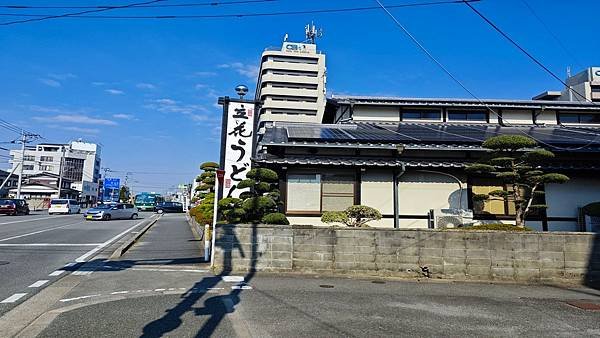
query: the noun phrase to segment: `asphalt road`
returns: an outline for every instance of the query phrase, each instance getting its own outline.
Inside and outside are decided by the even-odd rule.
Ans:
[[[65,272],[56,272],[62,270],[73,270],[77,268],[77,263],[86,261],[106,242],[142,220],[116,220],[107,222],[85,221],[81,215],[56,215],[50,216],[42,212],[34,212],[30,215],[24,216],[0,216],[0,315],[1,315],[62,276]]]

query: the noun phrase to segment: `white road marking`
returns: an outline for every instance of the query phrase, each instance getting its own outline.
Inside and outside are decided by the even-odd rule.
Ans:
[[[85,222],[83,221],[78,221],[80,222],[72,223],[68,224],[51,228],[46,229],[33,232],[15,236],[10,237],[2,239],[0,239],[0,242],[2,242],[14,239],[20,238],[37,234],[62,228],[73,225]]]
[[[130,270],[144,271],[148,271],[167,272],[194,272],[203,273],[208,272],[208,270],[204,270],[182,269],[170,269],[152,268],[131,268]]]
[[[160,289],[156,289],[153,291],[157,292],[161,292],[167,290],[163,288],[158,288]]]
[[[232,288],[230,289],[237,289],[248,290],[252,289],[252,287],[248,285],[235,285],[230,287]]]
[[[242,276],[223,276],[222,279],[225,282],[242,282],[244,281],[244,277]]]
[[[34,283],[30,285],[29,284],[29,288],[36,288],[41,286],[47,283],[50,280],[39,280]]]
[[[16,293],[11,296],[7,298],[0,302],[0,304],[9,303],[13,303],[17,301],[26,295],[28,293]]]
[[[62,299],[59,301],[64,302],[69,302],[69,301],[85,299],[94,297],[101,296],[101,294],[96,294],[94,295],[89,295],[77,297],[72,298]]]
[[[145,220],[142,220],[142,221],[122,232],[108,240],[97,247],[89,251],[75,260],[77,262],[84,262],[91,256],[105,247],[109,245],[113,242],[145,222]]]
[[[57,270],[49,274],[49,276],[58,276],[65,272],[64,270]]]
[[[112,295],[119,294],[126,294],[130,292],[128,291],[117,291],[115,292],[111,292]]]
[[[224,290],[224,288],[218,287],[213,287],[209,288],[206,289],[210,290]]]
[[[65,267],[71,267],[78,264],[79,263],[73,262],[65,264]]]
[[[28,222],[42,220],[54,218],[60,218],[69,217],[66,215],[62,216],[55,216],[39,218],[29,219],[16,221],[0,223],[0,225],[12,224],[17,223]]]
[[[90,275],[95,271],[93,270],[78,270],[74,272],[73,271],[72,275],[80,275],[78,276]]]
[[[84,243],[80,244],[68,243],[37,243],[15,244],[4,244],[0,243],[0,247],[34,247],[55,246],[97,246],[101,244],[102,243]]]

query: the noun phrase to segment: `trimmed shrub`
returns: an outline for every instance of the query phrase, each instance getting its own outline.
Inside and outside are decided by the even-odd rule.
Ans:
[[[322,222],[330,224],[332,223],[336,223],[347,224],[348,222],[348,215],[343,211],[325,211],[327,212],[323,212],[321,219]]]
[[[282,213],[270,213],[265,215],[262,219],[262,223],[267,224],[288,225],[290,224],[288,220],[284,214]]]
[[[377,210],[371,207],[360,205],[349,206],[344,212],[324,212],[322,216],[321,220],[326,223],[342,223],[350,227],[366,227],[368,222],[381,219],[381,213]]]
[[[206,171],[213,171],[219,168],[219,165],[215,162],[205,162],[200,165],[200,169]]]

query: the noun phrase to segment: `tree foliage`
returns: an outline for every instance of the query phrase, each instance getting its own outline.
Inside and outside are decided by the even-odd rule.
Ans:
[[[515,219],[517,227],[524,227],[526,216],[535,210],[544,209],[548,206],[534,202],[543,199],[544,193],[542,189],[544,184],[553,183],[566,183],[569,179],[566,175],[558,173],[546,173],[541,165],[555,157],[551,151],[538,148],[536,140],[520,135],[501,135],[487,139],[482,146],[492,151],[486,160],[470,165],[466,168],[467,173],[482,174],[498,178],[512,187],[511,191],[496,190],[486,194],[478,194],[473,196],[473,201],[483,201],[490,199],[513,200],[515,205]]]
[[[368,222],[381,219],[382,215],[379,211],[371,207],[359,205],[349,206],[345,211],[334,211],[324,212],[320,220],[325,223],[339,223],[344,224],[350,227],[366,227]]]

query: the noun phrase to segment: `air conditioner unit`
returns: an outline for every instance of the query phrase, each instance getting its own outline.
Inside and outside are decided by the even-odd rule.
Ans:
[[[461,226],[469,225],[473,224],[473,211],[468,209],[461,209],[450,208],[446,209],[431,209],[431,217],[433,221],[433,227],[437,229],[451,228],[455,228]]]

